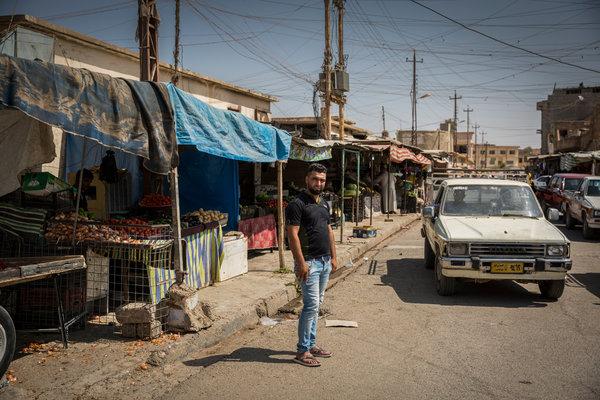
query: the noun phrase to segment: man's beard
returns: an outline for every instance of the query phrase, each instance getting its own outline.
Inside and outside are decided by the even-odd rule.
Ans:
[[[312,195],[317,196],[321,194],[323,190],[321,189],[319,189],[311,188],[309,186],[308,190]]]

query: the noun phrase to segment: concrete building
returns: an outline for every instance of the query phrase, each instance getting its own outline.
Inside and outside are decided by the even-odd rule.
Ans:
[[[522,166],[519,162],[519,146],[500,146],[492,144],[478,144],[473,146],[476,153],[477,151],[478,168],[483,169],[487,168],[494,169],[515,169],[522,168]]]
[[[537,103],[537,110],[541,112],[541,148],[542,154],[548,154],[578,151],[595,150],[600,149],[599,119],[600,93],[600,86],[586,87],[582,84],[577,87],[554,89],[552,94],[544,100]]]
[[[437,129],[437,130],[428,131],[420,130],[416,132],[417,140],[416,146],[424,150],[438,150],[449,153],[453,151],[452,133],[448,130]],[[407,144],[411,144],[412,131],[408,130],[398,130],[396,133],[396,139],[401,142]]]
[[[137,80],[140,72],[139,58],[138,53],[59,26],[29,15],[16,15],[14,16],[0,16],[0,52],[12,56],[30,59],[39,59],[43,61],[107,74],[111,76]],[[269,122],[271,113],[271,103],[277,100],[274,97],[244,88],[188,70],[181,70],[178,86],[203,101],[218,108],[236,111],[261,122]],[[45,165],[44,169],[56,175],[62,170],[64,136],[60,129],[53,128],[55,135],[56,152],[61,155],[50,165]],[[159,68],[160,81],[169,81],[174,72],[173,66],[167,63],[161,62]]]
[[[528,164],[528,157],[537,156],[541,154],[541,149],[539,148],[533,148],[527,147],[529,148],[519,149],[519,159],[518,163],[519,167],[523,168],[527,166]]]

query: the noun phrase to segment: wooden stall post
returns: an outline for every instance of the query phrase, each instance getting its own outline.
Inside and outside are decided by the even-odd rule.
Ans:
[[[387,217],[384,222],[390,222],[394,221],[390,218],[391,198],[390,196],[391,192],[390,188],[391,184],[391,145],[389,151],[390,153],[388,159],[388,180],[387,201]]]
[[[278,234],[278,243],[279,265],[279,269],[283,272],[286,268],[285,264],[284,251],[285,246],[284,239],[284,232],[285,226],[284,221],[283,198],[283,161],[276,161],[277,169],[277,194],[278,200],[277,204],[278,212],[277,230]]]
[[[75,213],[73,227],[72,246],[74,247],[76,243],[76,231],[78,222],[78,218],[80,206],[81,195],[83,176],[83,172],[86,152],[87,150],[87,141],[86,137],[83,137],[82,156],[80,164],[79,175],[79,181],[75,183],[78,185]]]
[[[176,276],[176,282],[179,284],[183,283],[185,275],[185,271],[183,269],[183,261],[181,237],[180,205],[179,199],[178,178],[178,169],[174,168],[169,174],[170,188],[172,203],[171,210],[172,208],[172,226],[175,244],[174,248],[175,252],[174,257]]]

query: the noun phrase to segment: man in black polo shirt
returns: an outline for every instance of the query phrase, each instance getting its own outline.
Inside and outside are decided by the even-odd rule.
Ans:
[[[323,165],[315,163],[309,166],[305,180],[307,189],[289,204],[286,210],[287,228],[288,239],[295,263],[295,272],[302,288],[303,308],[299,318],[297,353],[294,361],[302,365],[310,367],[317,367],[322,364],[314,357],[331,357],[332,353],[321,348],[316,345],[317,325],[319,310],[329,278],[330,273],[337,269],[337,263],[334,236],[330,224],[330,211],[328,203],[319,196],[325,187],[327,170]]]

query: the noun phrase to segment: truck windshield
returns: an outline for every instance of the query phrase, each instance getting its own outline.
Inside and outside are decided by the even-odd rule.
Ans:
[[[564,184],[564,190],[574,191],[577,190],[580,185],[582,181],[582,178],[566,178]]]
[[[489,185],[465,185],[463,186],[448,186],[442,209],[442,214],[446,215],[465,216],[517,216],[535,218],[544,216],[530,187],[525,186]]]
[[[588,186],[586,195],[592,197],[600,197],[600,180],[591,180],[588,182]]]

